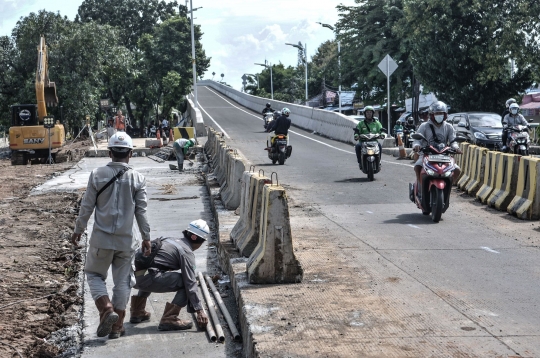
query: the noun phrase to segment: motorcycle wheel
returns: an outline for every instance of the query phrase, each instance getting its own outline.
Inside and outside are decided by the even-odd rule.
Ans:
[[[368,162],[368,177],[369,181],[373,181],[374,179],[374,166],[373,162]]]
[[[440,221],[442,214],[444,202],[444,194],[443,190],[435,187],[432,187],[431,194],[431,198],[432,220],[436,223]]]
[[[278,156],[279,165],[284,165],[286,157],[285,153],[281,152],[280,152]]]

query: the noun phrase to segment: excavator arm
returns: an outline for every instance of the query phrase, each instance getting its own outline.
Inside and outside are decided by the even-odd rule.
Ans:
[[[55,83],[49,80],[48,71],[48,54],[44,36],[40,37],[40,43],[38,47],[38,57],[36,73],[36,79],[35,84],[37,101],[38,111],[38,119],[39,123],[43,123],[43,119],[47,114],[47,107],[57,106],[58,102]]]

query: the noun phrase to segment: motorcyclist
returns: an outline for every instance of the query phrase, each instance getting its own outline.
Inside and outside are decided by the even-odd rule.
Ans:
[[[274,135],[271,139],[271,143],[273,146],[275,136],[279,135],[283,135],[287,136],[291,123],[289,116],[291,112],[288,108],[283,108],[281,111],[281,116],[271,122],[265,132],[270,132],[274,131]]]
[[[403,134],[404,133],[404,129],[403,124],[402,122],[398,120],[394,126],[393,128],[393,132],[395,139],[395,146],[398,146],[398,134],[401,133]]]
[[[519,106],[516,102],[509,104],[509,113],[503,117],[502,124],[503,122],[502,140],[503,144],[502,151],[505,152],[508,150],[507,145],[508,134],[509,130],[508,129],[516,125],[528,126],[526,127],[529,129],[531,128],[525,118],[519,113]]]
[[[448,113],[447,106],[443,101],[437,101],[430,106],[429,113],[430,119],[426,122],[422,123],[418,129],[417,133],[422,134],[426,139],[428,143],[427,144],[435,146],[440,143],[448,145],[459,154],[462,153],[456,141],[456,136],[454,127],[446,121]],[[419,153],[419,157],[415,164],[414,169],[416,174],[417,186],[417,191],[420,198],[421,196],[421,172],[423,165],[423,153]],[[415,140],[413,143],[413,151],[418,153],[423,145],[423,140]],[[454,177],[453,176],[454,182],[457,180],[460,174],[460,168],[455,164]]]
[[[275,111],[272,107],[271,109],[271,104],[267,102],[265,107],[262,111],[263,117],[266,113],[271,112],[275,112]]]
[[[513,98],[511,98],[506,101],[505,108],[504,112],[501,115],[501,123],[503,123],[503,121],[506,115],[510,113],[509,108],[512,103],[517,103],[517,101]],[[504,142],[503,140],[503,145],[506,144],[505,140]]]
[[[358,142],[355,147],[356,154],[360,169],[362,169],[362,141],[359,136],[362,134],[382,134],[384,137],[383,129],[382,125],[376,117],[374,117],[375,109],[371,106],[366,106],[364,109],[364,113],[365,119],[360,121],[359,122],[354,130],[354,140]],[[380,143],[378,143],[379,147],[379,152],[382,153],[382,147]],[[380,162],[379,165],[380,168]]]

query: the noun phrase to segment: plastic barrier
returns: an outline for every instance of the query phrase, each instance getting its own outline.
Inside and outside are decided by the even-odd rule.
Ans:
[[[479,147],[474,148],[473,161],[470,166],[470,179],[467,183],[464,189],[469,195],[474,196],[480,187],[483,181],[485,169],[485,160],[488,149]]]
[[[517,184],[516,195],[508,206],[507,211],[521,219],[540,219],[540,184],[537,180],[540,172],[540,158],[526,157],[521,157],[520,159]]]
[[[262,205],[263,188],[266,184],[270,183],[270,179],[263,174],[262,170],[261,172],[252,174],[250,178],[249,205],[247,209],[247,213],[248,221],[245,230],[237,236],[234,240],[241,255],[248,257],[251,255],[258,244],[259,240],[260,224],[260,216]]]
[[[467,149],[467,153],[464,157],[464,166],[460,169],[462,170],[462,174],[457,184],[458,188],[464,190],[465,187],[470,179],[471,166],[475,163],[474,158],[474,153],[475,155],[474,149],[478,147],[474,145],[469,145]]]
[[[294,252],[289,219],[288,202],[284,187],[277,185],[265,185],[263,189],[262,205],[260,219],[261,225],[258,245],[247,263],[247,273],[249,282],[257,284],[294,283],[301,282],[303,277],[303,269],[299,262],[296,258]]]
[[[497,175],[497,169],[496,165],[500,157],[501,153],[497,152],[489,151],[486,157],[484,177],[483,184],[478,191],[475,197],[483,203],[483,204],[487,204],[488,197],[489,197],[495,188],[496,179]]]
[[[226,177],[227,186],[221,193],[222,200],[226,208],[230,210],[235,210],[239,207],[241,200],[241,183],[242,175],[246,168],[246,165],[236,150],[228,152],[229,160],[229,170],[227,178]]]
[[[516,185],[518,178],[518,171],[519,157],[512,154],[503,154],[501,153],[497,160],[496,167],[497,170],[494,190],[487,200],[488,205],[502,211],[506,211],[508,206],[516,194]]]
[[[183,138],[188,139],[195,138],[195,128],[193,127],[175,127],[173,128],[174,134],[174,138],[178,139]]]

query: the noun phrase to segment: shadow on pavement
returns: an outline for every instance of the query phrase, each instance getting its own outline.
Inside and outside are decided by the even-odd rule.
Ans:
[[[333,181],[336,183],[368,183],[370,182],[368,178],[367,177],[363,177],[361,178],[352,178],[339,180]],[[377,181],[376,179],[372,182],[376,182]]]
[[[394,219],[383,221],[383,223],[396,224],[421,224],[425,225],[428,224],[432,225],[438,223],[433,222],[430,215],[423,215],[419,209],[414,208],[415,212],[397,215]],[[444,221],[444,213],[441,219],[441,222]]]

